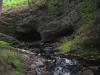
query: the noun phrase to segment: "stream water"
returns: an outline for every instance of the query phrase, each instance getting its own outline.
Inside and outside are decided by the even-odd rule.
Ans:
[[[78,57],[77,56],[67,55],[61,54],[63,55],[59,54],[56,54],[54,51],[53,47],[49,46],[47,47],[37,48],[29,49],[33,52],[36,52],[37,54],[41,54],[45,59],[46,57],[49,64],[46,66],[50,66],[47,68],[49,68],[50,74],[47,75],[94,75],[92,71],[87,69],[86,68],[87,63],[86,65],[85,62]],[[36,69],[37,74],[35,75],[46,75],[42,72],[44,72],[44,67],[45,69],[44,65],[46,65],[42,63],[42,65],[37,64],[38,66]],[[85,73],[84,74],[85,69],[89,71]]]
[[[66,58],[57,57],[56,56],[55,61],[54,65],[55,64],[54,66],[54,70],[53,75],[78,75],[79,71],[82,70],[83,66],[81,62],[75,58]]]

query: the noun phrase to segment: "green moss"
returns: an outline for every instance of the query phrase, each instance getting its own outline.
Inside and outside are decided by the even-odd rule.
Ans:
[[[71,41],[65,41],[62,43],[61,44],[57,49],[61,52],[59,53],[65,53],[70,51],[70,50],[73,46],[73,42]]]
[[[95,5],[94,7],[93,1],[89,0],[85,0],[85,7],[83,13],[83,19],[86,21],[91,21],[93,18],[93,12]]]
[[[58,10],[56,9],[60,9],[63,5],[63,1],[61,0],[47,0],[46,6],[47,8],[48,13],[49,12],[54,12]]]
[[[48,0],[47,3],[47,8],[49,12],[51,12],[55,10],[55,0]]]
[[[6,7],[15,7],[15,6],[24,4],[28,1],[26,0],[3,0],[3,6]]]
[[[7,49],[3,49],[2,51],[1,49],[1,53],[3,57],[7,58],[9,63],[13,63],[16,67],[15,70],[17,75],[23,75],[24,71],[24,66],[17,52],[16,52],[12,50]]]
[[[0,46],[8,46],[9,44],[10,43],[0,40]]]

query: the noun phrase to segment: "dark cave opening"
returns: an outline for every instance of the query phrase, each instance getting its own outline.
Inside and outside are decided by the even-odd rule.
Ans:
[[[75,33],[75,30],[73,26],[70,26],[66,28],[59,32],[57,33],[59,34],[54,35],[59,38],[66,36],[67,38],[67,36],[71,36],[73,33],[74,31]]]
[[[68,37],[71,36],[75,32],[75,28],[73,26],[69,26],[64,28],[64,29],[62,29],[61,31],[58,31],[58,32],[49,35],[49,34],[47,38],[49,39],[44,42],[53,43],[62,39],[63,37]],[[51,37],[50,40],[49,37]],[[51,36],[52,36],[52,37]]]
[[[35,30],[31,31],[23,32],[16,32],[16,39],[20,40],[18,41],[28,42],[32,42],[41,41],[41,37],[40,33]]]

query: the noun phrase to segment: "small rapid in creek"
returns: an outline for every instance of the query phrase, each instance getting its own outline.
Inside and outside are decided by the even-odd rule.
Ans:
[[[78,73],[81,68],[82,68],[80,62],[74,58],[72,59],[63,58],[59,57],[56,57],[55,61],[54,65],[55,63],[54,71],[53,75],[77,75],[77,71]]]
[[[26,66],[26,74],[24,75],[96,75],[98,74],[94,74],[94,73],[90,68],[89,70],[88,65],[83,58],[82,60],[81,58],[77,56],[71,55],[57,54],[59,53],[55,52],[54,48],[51,46],[44,46],[43,48],[43,46],[38,48],[37,47],[31,48],[29,49],[27,54],[22,54],[23,59],[24,57],[24,62],[26,63],[24,63]]]

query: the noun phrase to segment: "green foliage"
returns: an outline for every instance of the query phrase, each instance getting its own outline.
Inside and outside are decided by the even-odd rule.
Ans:
[[[9,47],[9,43],[5,41],[1,40],[0,41],[0,56],[2,56],[7,59],[9,63],[13,63],[16,67],[15,70],[17,75],[23,75],[24,69],[24,65],[23,65],[21,60],[18,54],[18,52],[11,50],[8,48],[6,47]]]
[[[24,65],[23,65],[21,60],[17,52],[7,49],[1,51],[2,55],[8,59],[9,63],[13,63],[16,67],[15,70],[17,74],[18,75],[23,75],[24,71]]]
[[[70,50],[73,46],[73,42],[71,41],[65,41],[57,48],[61,53],[65,53],[70,51]]]
[[[3,0],[3,6],[6,7],[13,7],[24,4],[28,1],[26,0]]]
[[[91,21],[93,18],[93,9],[94,11],[93,1],[89,0],[85,0],[85,6],[83,14],[83,19],[86,21]]]
[[[48,0],[47,3],[47,7],[49,12],[51,12],[55,10],[55,0]]]
[[[9,44],[9,43],[1,40],[0,42],[0,46],[8,46]]]
[[[61,0],[47,0],[46,6],[48,10],[48,12],[53,12],[58,9],[62,9],[61,8],[63,5],[63,1]]]
[[[98,34],[99,32],[99,27],[97,25],[93,25],[93,27],[90,22],[90,24],[86,24],[86,23],[82,25],[81,26],[78,30],[77,28],[77,30],[73,35],[72,37],[75,37],[70,39],[72,40],[70,41],[65,41],[65,39],[57,49],[60,50],[60,53],[65,53],[66,51],[67,55],[69,53],[81,56],[82,58],[91,59],[100,59],[100,41],[99,43],[100,38],[98,37],[99,38],[95,38],[100,35]],[[92,31],[92,36],[91,34]]]

